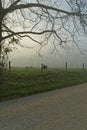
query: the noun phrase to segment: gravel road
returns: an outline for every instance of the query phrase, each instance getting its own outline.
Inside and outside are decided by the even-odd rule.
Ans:
[[[0,103],[0,130],[87,130],[87,83],[86,83],[84,84],[83,84],[75,86],[62,89],[44,93],[36,95],[28,96],[23,98],[7,101]]]

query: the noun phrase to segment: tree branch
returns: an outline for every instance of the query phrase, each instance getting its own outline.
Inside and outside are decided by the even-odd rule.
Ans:
[[[48,10],[51,10],[59,12],[70,15],[77,16],[86,15],[84,14],[78,14],[78,12],[69,12],[58,8],[46,5],[38,3],[29,3],[25,4],[20,4],[13,7],[14,6],[11,6],[5,10],[7,10],[7,13],[10,13],[16,10],[30,8],[44,8]]]
[[[50,32],[56,32],[53,30],[44,30],[46,31],[38,32],[27,31],[19,32],[15,32],[10,35],[3,37],[3,40],[16,35],[25,34],[34,34],[39,35]]]
[[[35,40],[29,36],[27,35],[24,34],[30,34],[39,35],[41,35],[47,33],[54,33],[56,37],[60,40],[60,42],[61,46],[63,42],[66,42],[62,40],[60,36],[59,36],[55,30],[44,30],[46,31],[38,32],[27,31],[23,32],[15,32],[7,36],[3,37],[3,40],[5,40],[14,36],[18,36],[23,37],[27,36],[28,37],[35,42],[40,43],[38,44],[42,44],[43,43],[36,41],[38,40]],[[20,35],[24,35],[23,34],[25,35],[24,36],[20,36]]]
[[[22,0],[17,0],[11,4],[9,8],[12,8],[18,4],[16,3],[18,3]]]

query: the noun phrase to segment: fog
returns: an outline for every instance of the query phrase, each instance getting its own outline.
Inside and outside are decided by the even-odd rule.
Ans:
[[[17,46],[17,49],[16,49],[11,52],[10,52],[9,56],[9,60],[11,61],[13,67],[24,67],[28,66],[31,67],[29,66],[36,67],[40,67],[41,63],[45,64],[49,67],[52,67],[61,68],[65,67],[65,63],[67,62],[69,68],[81,68],[83,63],[84,63],[86,69],[87,67],[87,47],[86,43],[87,39],[85,37],[84,41],[83,39],[78,43],[79,47],[79,48],[73,46],[73,45],[69,47],[67,46],[64,48],[59,46],[58,51],[57,50],[53,51],[53,48],[51,43],[41,49],[40,54],[39,56],[39,52],[38,54],[40,46],[40,45],[32,43],[32,48],[30,47],[28,43],[30,42],[26,42],[26,45],[24,41],[21,41],[23,42],[21,43],[26,46],[23,47],[21,47]],[[27,46],[29,47],[24,47]]]

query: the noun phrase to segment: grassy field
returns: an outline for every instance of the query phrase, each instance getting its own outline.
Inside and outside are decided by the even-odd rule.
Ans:
[[[87,70],[83,71],[79,69],[71,69],[66,72],[65,70],[61,69],[48,69],[48,71],[43,71],[45,72],[41,73],[40,69],[31,68],[27,69],[23,68],[14,68],[16,69],[12,69],[11,73],[9,75],[8,71],[4,73],[3,72],[3,77],[1,81],[0,82],[0,101],[1,101],[14,98],[20,97],[22,96],[34,94],[51,90],[56,89],[58,89],[66,87],[71,86],[85,82],[87,82]]]

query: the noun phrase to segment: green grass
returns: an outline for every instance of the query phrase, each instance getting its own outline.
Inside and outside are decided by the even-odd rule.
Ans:
[[[45,70],[42,74],[40,70],[41,69],[28,69],[28,70],[24,68],[15,68],[17,69],[13,69],[10,74],[8,72],[4,72],[3,75],[2,79],[0,83],[0,101],[15,98],[20,97],[22,96],[34,94],[51,90],[58,89],[66,87],[71,86],[85,82],[87,82],[87,70],[83,71],[79,69],[71,69],[67,71],[67,72],[62,69],[48,69],[47,73]]]

